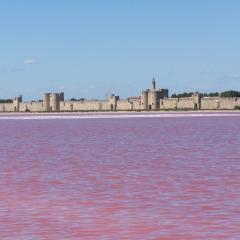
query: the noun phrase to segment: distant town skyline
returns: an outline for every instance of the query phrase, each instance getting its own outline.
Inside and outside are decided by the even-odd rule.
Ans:
[[[240,89],[240,51],[239,47],[240,37],[239,29],[240,21],[239,10],[240,2],[236,0],[210,1],[179,0],[161,1],[79,1],[75,0],[65,1],[48,1],[44,0],[37,2],[26,0],[20,1],[0,1],[0,27],[1,31],[0,60],[0,98],[10,98],[21,93],[31,99],[41,98],[43,92],[57,92],[64,91],[67,98],[71,97],[98,98],[103,99],[106,93],[113,92],[122,97],[136,95],[143,89],[150,87],[152,78],[156,78],[157,88],[169,88],[170,94],[187,91],[207,92]]]

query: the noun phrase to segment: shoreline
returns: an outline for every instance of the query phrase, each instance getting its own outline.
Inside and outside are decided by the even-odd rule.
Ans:
[[[67,114],[119,114],[123,113],[134,114],[142,114],[140,113],[149,114],[158,114],[177,113],[175,114],[182,113],[230,113],[232,112],[237,113],[239,112],[240,114],[240,110],[230,109],[226,110],[222,109],[224,110],[176,110],[169,110],[149,111],[144,111],[146,110],[138,111],[130,111],[126,110],[120,111],[67,111],[43,112],[39,111],[33,112],[0,112],[0,116],[3,115],[22,115],[43,114],[43,115],[46,114],[52,115],[59,114],[69,115]]]
[[[0,113],[0,120],[9,119],[92,119],[97,118],[101,119],[108,118],[153,118],[188,117],[229,117],[240,117],[240,110],[199,110],[197,111],[143,111],[139,112],[135,111],[124,111],[110,112],[112,111],[106,112],[96,112],[92,111],[86,112],[8,112]]]

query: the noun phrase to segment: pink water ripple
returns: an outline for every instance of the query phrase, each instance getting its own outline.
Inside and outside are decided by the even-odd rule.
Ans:
[[[25,120],[11,119],[1,120],[0,133],[0,239],[9,240],[48,239],[154,239],[158,240],[183,239],[240,239],[240,132],[239,127],[240,117],[218,116],[217,117],[153,118],[55,119]]]

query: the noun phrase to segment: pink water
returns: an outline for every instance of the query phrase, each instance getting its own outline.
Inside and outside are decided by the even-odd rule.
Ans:
[[[67,240],[84,239],[162,239],[167,240],[174,239],[240,239],[240,116],[179,117],[86,119],[0,119],[0,240],[49,240],[62,239]]]

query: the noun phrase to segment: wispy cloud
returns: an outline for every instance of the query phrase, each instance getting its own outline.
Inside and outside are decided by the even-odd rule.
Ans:
[[[24,72],[24,68],[20,67],[13,67],[11,68],[0,68],[0,73],[8,73],[6,74],[11,73]]]
[[[38,63],[36,59],[34,58],[28,58],[24,60],[24,64],[26,65],[37,64]]]
[[[22,72],[25,70],[21,67],[14,67],[10,69],[10,72]]]
[[[226,74],[220,78],[221,80],[226,81],[240,81],[240,74],[235,73],[233,74]]]
[[[7,73],[8,71],[8,69],[4,68],[0,68],[0,73]]]

